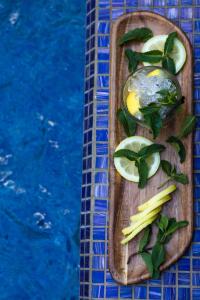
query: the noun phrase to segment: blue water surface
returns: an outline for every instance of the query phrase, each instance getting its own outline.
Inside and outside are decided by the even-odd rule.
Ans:
[[[73,300],[78,299],[79,229],[80,193],[81,179],[82,133],[83,87],[85,0],[6,0],[0,1],[0,160],[0,300],[7,300]]]

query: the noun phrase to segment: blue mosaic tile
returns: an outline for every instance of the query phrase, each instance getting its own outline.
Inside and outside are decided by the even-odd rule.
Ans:
[[[194,28],[196,32],[199,32],[200,30],[200,20],[196,20],[194,23]]]
[[[100,128],[107,128],[108,126],[108,117],[106,116],[97,116],[96,121],[96,126]]]
[[[137,7],[138,5],[138,0],[125,0],[126,2],[126,6],[132,6]]]
[[[104,155],[108,154],[108,144],[106,143],[97,143],[96,146],[96,154],[99,155]]]
[[[192,300],[199,300],[200,298],[200,288],[194,288],[192,291]]]
[[[192,5],[193,4],[193,0],[181,0],[181,4],[184,5]]]
[[[105,36],[107,35],[103,36],[98,36],[98,47],[109,47],[110,43],[110,41],[109,36]]]
[[[185,8],[181,8],[180,13],[180,17],[184,19],[191,19],[193,16],[193,8],[191,7],[183,7]]]
[[[200,73],[200,61],[196,61],[194,65],[194,70],[196,73]]]
[[[101,34],[109,34],[110,32],[110,23],[108,22],[99,22],[98,25],[98,33]]]
[[[100,213],[95,213],[93,216],[93,225],[96,226],[105,226],[106,224],[106,214]]]
[[[161,288],[159,287],[151,287],[150,285],[149,290],[149,297],[151,300],[156,299],[161,299]]]
[[[98,255],[99,254],[105,254],[105,242],[93,242],[93,253]]]
[[[109,107],[107,103],[100,103],[102,102],[96,104],[98,105],[96,106],[97,110],[97,114],[100,115],[108,115],[108,111]]]
[[[200,274],[198,273],[193,273],[192,276],[192,285],[195,286],[200,286]]]
[[[92,285],[92,298],[96,298],[99,299],[104,298],[104,286],[102,285]]]
[[[189,271],[190,269],[190,259],[186,258],[180,258],[178,262],[178,270],[181,271]]]
[[[114,285],[115,284],[117,283],[113,280],[113,279],[110,272],[108,270],[106,273],[106,283]]]
[[[132,299],[132,287],[128,286],[122,286],[124,287],[120,287],[120,298],[123,299]]]
[[[108,168],[108,158],[104,156],[100,157],[96,157],[96,168],[101,168],[105,169]]]
[[[165,2],[167,1],[164,0],[153,0],[153,5],[156,6],[165,6]]]
[[[108,186],[104,185],[97,185],[99,186],[95,186],[95,197],[98,198],[107,198],[108,196]]]
[[[122,9],[112,9],[112,20],[116,20],[118,18],[122,15],[124,14],[124,10]]]
[[[98,76],[97,81],[97,83],[98,87],[103,88],[108,88],[109,86],[109,77],[107,76]]]
[[[191,299],[190,298],[190,288],[178,288],[178,300],[193,300]]]
[[[149,285],[153,285],[151,286],[156,285],[160,285],[161,283],[161,279],[150,279],[149,281],[148,279]]]
[[[193,241],[196,242],[200,242],[200,230],[195,230],[193,236]]]
[[[168,299],[172,300],[176,300],[176,288],[166,287],[164,287],[164,292],[163,290],[164,295],[162,296],[164,296],[163,300],[170,300]]]
[[[195,256],[200,256],[200,244],[192,244],[192,255]]]
[[[105,257],[103,256],[93,256],[92,261],[92,265],[93,269],[104,269],[105,265]]]
[[[167,5],[170,6],[174,6],[178,5],[179,1],[180,0],[166,0]]]
[[[182,273],[178,273],[178,285],[184,285],[186,286],[190,284],[190,273],[186,272]]]
[[[101,130],[96,130],[96,140],[97,142],[102,141],[103,142],[104,141],[108,141],[108,130],[103,129]]]
[[[147,295],[147,288],[144,286],[135,286],[134,289],[134,299],[146,299]]]
[[[195,258],[193,259],[192,260],[192,267],[193,271],[200,271],[200,259],[196,258]]]
[[[139,6],[144,6],[144,7],[148,6],[152,6],[153,4],[153,0],[139,0]]]
[[[109,60],[110,58],[109,49],[100,48],[99,50],[98,48],[98,59],[99,61],[104,60]]]
[[[110,10],[108,9],[99,9],[99,20],[109,20],[110,18]]]
[[[96,97],[98,101],[102,100],[102,101],[110,99],[109,98],[109,90],[105,89],[98,89],[96,93]]]
[[[92,271],[92,283],[103,283],[104,281],[104,272],[102,271]]]
[[[112,0],[111,6],[112,5],[114,7],[123,7],[124,5],[124,0]]]
[[[183,31],[185,31],[185,33],[189,33],[193,31],[193,26],[191,21],[184,21],[182,22],[181,20],[180,24]]]
[[[200,88],[195,88],[194,93],[194,100],[199,101],[200,99]],[[199,50],[200,48],[196,48],[195,51],[195,55],[196,55],[200,56],[200,51]]]
[[[105,228],[97,228],[93,227],[93,240],[105,240]]]
[[[200,7],[196,7],[194,10],[194,18],[200,18]]]
[[[165,16],[165,9],[163,8],[154,8],[153,11],[154,12],[163,16]]]
[[[169,285],[175,285],[176,283],[176,274],[174,273],[168,272],[164,272],[163,275],[163,280],[164,284]]]
[[[196,228],[198,227],[199,229],[200,225],[200,215],[195,215],[194,224]]]
[[[95,211],[99,212],[103,212],[107,211],[108,207],[108,203],[107,200],[103,200],[95,199]]]
[[[104,184],[108,183],[108,173],[106,172],[97,172],[95,175],[95,183],[104,183]]]
[[[106,298],[110,299],[111,298],[117,298],[118,296],[118,287],[116,286],[107,286],[106,289]]]
[[[179,9],[175,7],[171,8],[169,8],[166,13],[167,18],[172,19],[177,19],[179,16]]]

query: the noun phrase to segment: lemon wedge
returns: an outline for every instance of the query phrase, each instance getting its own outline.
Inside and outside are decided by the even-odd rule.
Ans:
[[[184,46],[182,42],[177,38],[175,38],[174,43],[174,47],[173,51],[169,55],[174,61],[176,69],[176,73],[178,73],[180,71],[184,64],[186,60],[186,51]],[[142,52],[145,52],[153,50],[159,50],[163,52],[166,39],[167,39],[168,35],[159,35],[155,36],[150,39],[143,45]],[[146,66],[152,65],[149,63],[145,62],[143,64]],[[161,66],[161,63],[156,63],[158,64],[153,64],[156,65]]]
[[[126,179],[130,181],[137,182],[139,182],[139,177],[138,170],[136,166],[134,161],[131,161],[124,157],[115,157],[114,159],[114,163],[115,167],[120,175]],[[144,147],[152,144],[153,143],[149,140],[143,137],[139,136],[132,136],[134,137],[129,137],[125,139],[117,146],[116,151],[123,149],[128,149],[137,152]],[[148,178],[149,178],[155,174],[159,167],[160,163],[160,155],[159,153],[155,153],[148,157],[146,161],[148,165],[149,169],[149,173]]]
[[[156,69],[152,71],[147,74],[147,77],[151,77],[160,76],[161,74],[161,70],[160,69]]]
[[[127,108],[128,110],[131,115],[135,115],[139,110],[140,107],[139,98],[136,92],[134,91],[133,91],[129,92],[126,102],[127,106]]]

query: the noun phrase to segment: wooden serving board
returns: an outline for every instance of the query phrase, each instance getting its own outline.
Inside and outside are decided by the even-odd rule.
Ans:
[[[176,261],[184,252],[190,243],[192,237],[193,225],[193,196],[192,192],[193,188],[192,177],[192,135],[190,135],[183,141],[187,150],[187,156],[186,161],[182,164],[179,163],[179,158],[171,146],[165,144],[165,140],[171,135],[175,135],[180,130],[180,125],[186,114],[192,113],[192,84],[193,70],[192,49],[190,43],[185,34],[176,26],[160,15],[149,12],[143,12],[141,11],[123,16],[116,21],[112,27],[111,40],[111,72],[110,125],[109,133],[110,149],[110,203],[109,226],[109,268],[114,279],[119,283],[124,285],[135,283],[150,278],[147,270],[140,256],[135,255],[127,265],[128,257],[138,249],[138,242],[141,237],[141,233],[124,247],[120,242],[123,237],[122,233],[122,229],[129,225],[130,216],[136,213],[136,209],[139,204],[143,203],[158,192],[157,187],[166,179],[166,175],[160,169],[148,182],[146,188],[142,189],[138,189],[137,184],[128,181],[122,178],[117,172],[114,167],[113,160],[113,154],[117,145],[126,137],[120,124],[116,117],[117,109],[122,106],[122,87],[128,76],[128,68],[124,53],[125,47],[140,51],[143,44],[139,43],[131,42],[125,46],[119,47],[117,42],[122,35],[131,29],[139,27],[147,27],[151,29],[155,35],[164,34],[168,34],[173,31],[177,32],[180,39],[185,46],[187,53],[187,60],[185,66],[178,76],[179,81],[182,89],[182,93],[185,97],[185,102],[182,112],[176,115],[162,131],[156,142],[167,145],[167,150],[161,154],[161,158],[169,161],[177,166],[177,169],[187,174],[189,178],[190,183],[186,185],[177,184],[178,188],[171,201],[164,205],[163,209],[163,213],[178,220],[188,220],[190,225],[176,232],[171,240],[166,246],[167,254],[166,262],[161,267],[162,271]],[[153,140],[147,129],[138,126],[137,134]],[[155,239],[155,231],[152,238]]]

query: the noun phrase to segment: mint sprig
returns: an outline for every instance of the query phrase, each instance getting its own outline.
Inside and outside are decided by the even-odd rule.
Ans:
[[[135,161],[135,165],[138,169],[139,176],[139,180],[138,187],[140,188],[144,188],[147,183],[149,170],[148,163],[147,165],[146,159],[150,156],[155,153],[164,151],[166,147],[160,144],[153,144],[144,147],[138,152],[137,153],[131,150],[127,149],[121,149],[119,150],[114,153],[114,157],[124,157],[131,161]]]
[[[133,119],[125,109],[120,108],[117,112],[117,117],[123,127],[125,132],[128,137],[135,135],[135,134],[137,127],[136,121]]]
[[[189,181],[187,175],[183,173],[178,173],[175,166],[172,166],[169,162],[165,160],[161,160],[161,166],[163,171],[168,177],[168,179],[158,187],[160,188],[162,187],[170,181],[173,180],[180,183],[185,185],[189,183]]]

